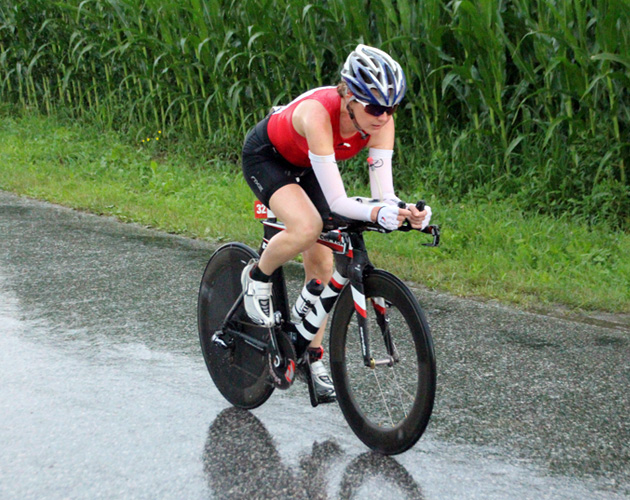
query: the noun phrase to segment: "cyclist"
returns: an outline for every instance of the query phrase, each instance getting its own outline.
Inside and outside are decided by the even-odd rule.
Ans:
[[[392,161],[395,133],[393,115],[406,91],[405,75],[400,65],[386,53],[378,49],[360,44],[349,54],[341,72],[341,82],[335,87],[319,87],[301,95],[287,105],[274,110],[247,134],[243,148],[242,165],[245,178],[254,193],[285,225],[286,229],[273,237],[258,262],[250,262],[245,268],[241,278],[245,296],[245,310],[252,320],[261,325],[270,326],[274,324],[270,277],[277,268],[302,253],[306,279],[318,278],[326,284],[332,275],[333,263],[331,250],[315,243],[323,228],[323,218],[331,211],[353,219],[376,222],[386,229],[395,231],[407,218],[414,228],[425,227],[429,222],[431,212],[429,206],[422,212],[412,205],[399,209],[392,181]],[[384,202],[381,207],[365,204],[347,197],[336,161],[353,157],[367,147],[373,164],[369,171],[371,196]],[[324,324],[309,345],[303,361],[308,362],[319,402],[335,401],[334,387],[322,361]]]

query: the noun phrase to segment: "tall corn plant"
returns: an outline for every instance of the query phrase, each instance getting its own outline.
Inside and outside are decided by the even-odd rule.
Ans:
[[[537,164],[537,168],[523,173],[533,178],[537,186],[535,193],[549,205],[556,204],[561,210],[569,207],[560,200],[582,198],[573,205],[599,212],[613,211],[617,220],[627,218],[622,207],[629,194],[624,162],[629,142],[620,132],[628,123],[628,65],[623,63],[629,48],[627,30],[630,13],[625,2],[566,1],[561,3],[542,0],[536,3],[520,2],[516,4],[525,29],[518,38],[508,41],[511,57],[530,90],[519,106],[520,112],[526,112],[527,122],[520,124],[521,129],[533,135],[529,138],[548,160]]]
[[[71,0],[62,3],[51,0],[5,0],[0,6],[0,100],[45,113],[63,112],[75,117],[91,117],[139,138],[158,129],[183,138],[221,144],[236,154],[242,135],[273,105],[286,102],[314,85],[335,84],[347,53],[359,42],[381,47],[395,56],[406,70],[409,92],[397,120],[398,142],[405,155],[397,176],[418,180],[449,197],[461,197],[474,190],[499,192],[556,213],[563,211],[604,213],[616,224],[628,224],[630,209],[627,169],[630,116],[628,89],[630,70],[630,14],[628,0],[424,0],[327,0],[319,2],[288,0],[180,0]]]

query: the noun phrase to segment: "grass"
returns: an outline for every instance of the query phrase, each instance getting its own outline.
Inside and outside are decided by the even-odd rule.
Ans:
[[[155,131],[151,142],[136,141],[90,125],[32,113],[17,117],[0,111],[0,189],[99,214],[111,215],[161,230],[216,242],[238,240],[257,247],[261,229],[253,217],[253,196],[233,162],[195,156],[169,143],[169,136]],[[630,313],[630,235],[601,226],[591,227],[568,218],[555,218],[532,211],[524,212],[509,200],[456,202],[430,197],[426,200],[434,209],[434,222],[442,226],[443,242],[439,248],[422,248],[423,235],[397,234],[367,236],[374,264],[430,288],[462,296],[485,298],[539,310],[561,306],[575,309]],[[367,194],[367,187],[358,185],[351,194]],[[416,199],[417,193],[401,191],[405,198]]]

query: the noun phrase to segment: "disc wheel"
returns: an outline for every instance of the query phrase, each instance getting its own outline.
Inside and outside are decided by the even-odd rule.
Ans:
[[[250,259],[259,257],[257,253],[247,246],[239,243],[229,243],[219,248],[211,257],[204,272],[198,295],[198,327],[202,351],[206,365],[213,381],[220,393],[232,404],[241,408],[250,409],[260,406],[270,397],[274,389],[270,381],[269,365],[266,347],[269,339],[269,330],[252,324],[249,320],[241,302],[223,329],[226,316],[242,293],[241,272]],[[225,346],[213,341],[216,332]]]

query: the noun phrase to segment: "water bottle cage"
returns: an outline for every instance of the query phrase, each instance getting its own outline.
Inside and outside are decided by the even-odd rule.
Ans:
[[[315,305],[315,303],[310,301],[306,300],[303,304],[299,311],[296,311],[299,317],[296,322],[296,323],[301,321],[310,311]]]

